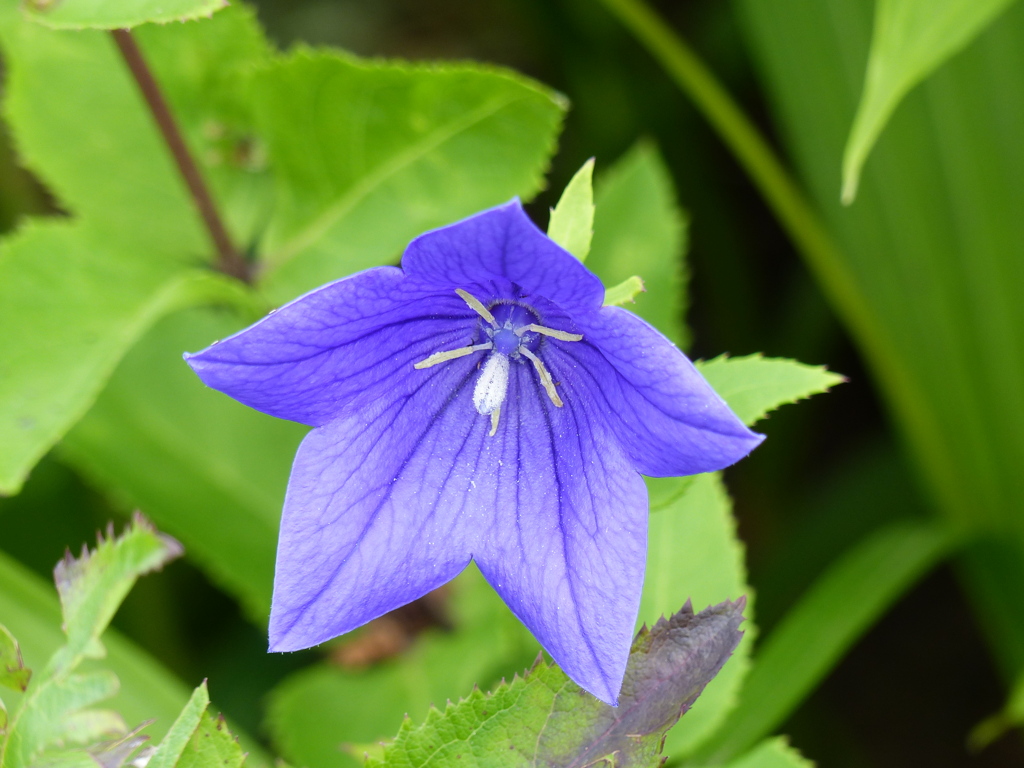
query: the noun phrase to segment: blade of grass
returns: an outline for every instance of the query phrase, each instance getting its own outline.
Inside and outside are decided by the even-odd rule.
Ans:
[[[937,524],[902,522],[885,527],[862,540],[829,568],[771,633],[755,656],[755,664],[741,692],[740,702],[712,740],[697,754],[697,762],[720,765],[739,755],[773,732],[815,687],[842,656],[890,606],[944,557],[953,541],[946,528]]]
[[[891,405],[914,438],[919,460],[946,506],[963,507],[962,489],[950,480],[956,475],[952,459],[944,448],[939,427],[915,381],[873,312],[846,259],[811,203],[760,132],[701,59],[643,0],[599,0],[658,62],[715,129],[751,179],[830,299],[831,303],[859,343],[888,394]]]

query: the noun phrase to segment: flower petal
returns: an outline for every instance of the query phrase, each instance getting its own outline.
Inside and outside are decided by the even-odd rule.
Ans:
[[[494,438],[502,475],[495,522],[473,555],[483,574],[567,674],[581,686],[609,704],[616,704],[640,601],[646,553],[647,498],[645,485],[604,423],[588,402],[565,395],[565,407],[554,408],[532,368],[514,364],[507,407],[502,410],[502,424]]]
[[[471,395],[477,366],[470,360],[458,360],[427,370],[408,370],[376,404],[347,415],[312,431],[301,445],[292,470],[282,520],[270,624],[271,651],[287,651],[309,647],[343,633],[415,599],[453,578],[470,562],[472,547],[468,537],[490,520],[493,491],[488,497],[482,522],[474,488],[476,459],[486,438],[487,422],[473,410]]]
[[[585,339],[576,344],[555,344],[546,357],[553,376],[579,397],[597,403],[638,471],[649,476],[676,476],[719,470],[743,458],[765,438],[751,431],[739,420],[678,348],[645,321],[620,307],[606,307],[594,313],[574,318]]]
[[[407,247],[402,260],[403,269],[410,275],[416,275],[437,284],[462,288],[477,295],[488,295],[491,280],[505,278],[522,287],[527,294],[544,296],[570,313],[593,311],[601,306],[604,296],[603,284],[581,262],[542,233],[525,213],[519,200],[515,199],[505,205],[488,210],[456,223],[419,236]]]
[[[233,336],[185,358],[204,383],[264,413],[318,427],[346,411],[364,405],[390,386],[390,379],[412,369],[412,364],[437,351],[468,345],[478,317],[452,289],[441,289],[404,276],[397,267],[374,268],[329,284],[299,298]]]

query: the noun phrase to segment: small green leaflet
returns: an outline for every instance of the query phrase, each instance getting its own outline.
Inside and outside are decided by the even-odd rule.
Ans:
[[[646,290],[643,280],[638,276],[633,275],[619,284],[607,289],[605,293],[604,306],[610,306],[621,305],[627,303],[633,303],[636,296]]]
[[[31,670],[25,668],[18,643],[5,626],[0,623],[0,685],[9,689],[22,692],[27,688],[31,675]]]
[[[575,685],[556,667],[539,660],[532,670],[486,695],[477,690],[457,704],[450,704],[443,713],[432,709],[423,725],[415,727],[407,719],[394,742],[385,746],[382,755],[368,756],[367,768],[423,768],[455,765],[485,768],[508,768],[541,765],[565,768],[603,764],[615,768],[655,765],[665,732],[685,713],[726,661],[742,636],[740,630],[744,600],[732,603],[724,603],[695,615],[688,604],[669,619],[662,618],[651,630],[642,629],[633,644],[617,709],[604,704]]]
[[[875,21],[863,93],[844,152],[842,199],[847,205],[855,199],[864,162],[899,102],[914,87],[945,61],[969,43],[1015,0],[876,0]]]
[[[797,401],[825,391],[845,381],[845,377],[828,371],[822,366],[812,366],[782,358],[766,358],[759,354],[732,358],[723,355],[708,361],[698,361],[698,370],[744,423],[751,425],[779,406]]]
[[[111,532],[92,552],[85,550],[77,560],[69,554],[55,568],[55,578],[60,595],[67,643],[56,651],[45,668],[34,676],[9,724],[5,738],[0,743],[0,763],[7,768],[20,768],[44,760],[47,752],[62,745],[94,745],[104,740],[128,735],[122,719],[114,712],[91,708],[115,694],[118,687],[117,676],[106,670],[78,673],[76,669],[85,658],[101,658],[105,653],[99,639],[117,608],[138,577],[161,566],[182,553],[176,541],[158,533],[141,518],[136,516],[131,527],[119,538],[114,539]]]
[[[61,29],[110,29],[129,28],[148,22],[166,23],[173,21],[184,21],[205,17],[228,5],[227,0],[24,0],[24,7],[29,17],[51,27]]]
[[[222,716],[212,717],[207,711],[210,702],[205,680],[195,691],[183,710],[147,764],[147,768],[240,768],[246,756],[235,737],[230,733]]]
[[[629,309],[644,318],[677,344],[685,348],[688,335],[683,324],[686,302],[686,284],[683,258],[686,242],[685,216],[677,204],[671,177],[655,147],[648,142],[640,142],[599,177],[595,189],[594,233],[586,265],[610,287],[605,303],[622,303],[611,301],[636,287],[634,275],[642,279],[646,290],[641,294],[633,293]]]
[[[551,211],[547,233],[549,237],[583,262],[589,253],[593,231],[595,205],[594,207],[592,180],[595,160],[591,158],[579,169],[569,182],[555,207]]]

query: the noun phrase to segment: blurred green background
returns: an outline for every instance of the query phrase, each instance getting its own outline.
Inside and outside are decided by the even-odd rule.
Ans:
[[[984,436],[1023,428],[1012,411],[980,418],[990,430],[979,438],[953,420],[950,427],[980,464],[964,476],[977,477],[987,470],[978,445],[988,445],[1000,480],[961,487],[969,501],[951,503],[936,486],[911,432],[900,428],[870,368],[792,244],[720,138],[654,60],[600,4],[583,0],[361,0],[262,0],[254,4],[271,39],[285,48],[297,42],[340,46],[360,55],[414,59],[469,59],[506,65],[559,90],[572,104],[546,190],[529,207],[540,223],[575,169],[594,155],[598,174],[642,138],[655,142],[666,161],[689,221],[690,324],[693,357],[761,352],[827,366],[848,376],[849,383],[798,407],[782,409],[761,426],[771,446],[726,472],[756,594],[760,635],[765,636],[830,562],[871,531],[896,519],[931,519],[943,505],[956,526],[977,517],[999,519],[983,529],[997,534],[924,577],[870,630],[781,728],[804,754],[827,766],[1024,766],[1024,744],[1014,730],[978,752],[967,749],[967,733],[1003,705],[1024,651],[1015,651],[1014,616],[1024,611],[1024,582],[1015,546],[1001,546],[999,534],[1024,521],[1020,492],[987,499],[984,490],[1008,486],[1021,467]],[[861,201],[848,211],[838,209],[840,151],[859,92],[870,31],[871,5],[867,0],[797,2],[694,0],[653,4],[671,27],[690,42],[802,178],[845,249],[876,254],[879,285],[898,282],[882,273],[889,265],[933,297],[935,311],[959,329],[957,298],[934,276],[894,253],[941,258],[928,244],[891,233],[930,227],[929,216],[946,204],[970,217],[972,201],[999,194],[1004,208],[984,214],[1004,218],[1023,203],[1018,187],[999,188],[998,169],[981,178],[945,174],[953,193],[934,189],[929,157],[902,150],[924,142],[969,164],[977,160],[955,144],[985,143],[984,130],[955,123],[962,108],[984,124],[987,95],[971,89],[971,78],[1004,72],[991,93],[1013,91],[1001,114],[1003,137],[1024,135],[1017,107],[1024,69],[1007,73],[1024,15],[1015,9],[936,75],[937,83],[907,101],[869,163]],[[208,676],[216,703],[251,733],[260,734],[266,691],[313,655],[266,656],[264,634],[245,619],[237,604],[185,561],[139,583],[114,623],[189,682]],[[68,544],[91,540],[96,529],[124,515],[65,465],[50,457],[36,468],[21,495],[0,501],[6,532],[1,548],[45,576]],[[12,147],[4,145],[0,159],[0,225],[9,230],[24,214],[55,212],[55,202],[16,163]],[[964,354],[988,355],[976,338],[967,338],[942,361],[942,327],[929,370],[952,380],[963,374]],[[986,390],[967,383],[934,408],[941,410]],[[997,278],[1023,304],[1019,265]],[[905,323],[929,329],[928,315],[912,316],[921,303],[907,300]],[[997,244],[1017,266],[1024,257],[1011,234]],[[958,107],[954,99],[965,90],[974,92],[983,108]],[[913,332],[893,329],[897,343],[914,344]],[[400,619],[413,627],[432,618],[412,615]],[[971,198],[974,183],[994,190]],[[832,75],[846,83],[845,92],[833,87]]]

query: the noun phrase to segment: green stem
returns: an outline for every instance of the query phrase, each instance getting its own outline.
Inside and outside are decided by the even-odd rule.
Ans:
[[[948,508],[962,508],[969,503],[955,481],[958,472],[941,446],[945,444],[933,414],[929,412],[915,382],[874,314],[841,252],[818,215],[762,135],[695,52],[641,0],[599,0],[654,57],[712,125],[750,177],[822,287],[835,308],[872,363],[918,449],[924,470]]]

